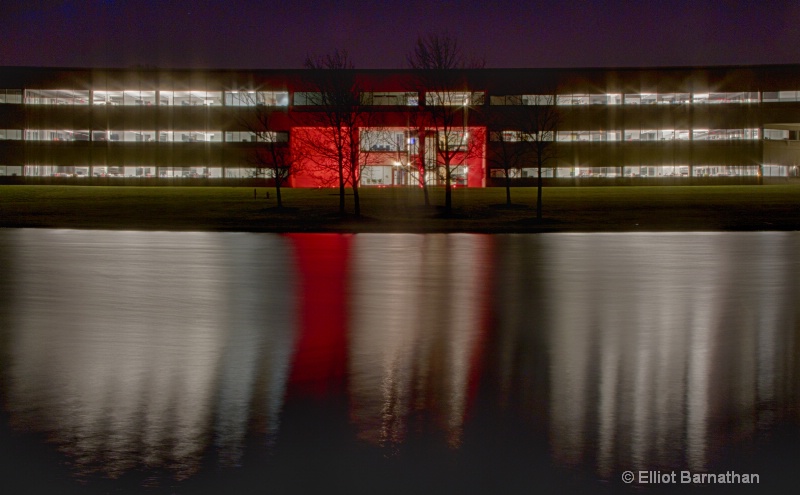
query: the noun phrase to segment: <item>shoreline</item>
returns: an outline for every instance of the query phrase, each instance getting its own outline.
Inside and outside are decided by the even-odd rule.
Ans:
[[[328,189],[283,189],[284,209],[277,209],[273,189],[257,188],[242,188],[47,186],[0,186],[0,228],[49,228],[53,229],[302,233],[477,233],[492,234],[570,232],[713,232],[740,231],[800,231],[800,185],[767,185],[761,186],[701,186],[548,188],[544,190],[543,218],[540,222],[535,219],[535,188],[512,189],[512,206],[505,205],[505,188],[455,189],[452,215],[443,215],[443,189],[431,189],[431,206],[425,206],[422,192],[417,189],[362,189],[362,218],[352,215],[352,195],[346,197],[347,210],[343,217],[338,212],[338,194]]]

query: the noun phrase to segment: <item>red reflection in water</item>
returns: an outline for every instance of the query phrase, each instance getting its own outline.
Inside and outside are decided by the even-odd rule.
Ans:
[[[304,395],[321,396],[342,393],[344,389],[346,370],[348,313],[347,306],[349,254],[352,237],[347,235],[292,234],[287,236],[293,245],[296,258],[298,281],[299,338],[289,380],[291,390]]]

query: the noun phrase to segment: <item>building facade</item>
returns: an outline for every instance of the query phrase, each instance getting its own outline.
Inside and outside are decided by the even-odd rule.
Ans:
[[[672,177],[679,184],[683,178],[737,177],[747,182],[766,177],[797,177],[800,163],[800,65],[775,66],[585,69],[481,69],[450,72],[445,83],[427,87],[418,72],[407,70],[361,70],[349,72],[359,87],[359,111],[368,116],[353,133],[361,151],[360,186],[407,186],[443,183],[447,166],[456,186],[483,187],[505,183],[506,173],[519,186],[531,182],[539,173],[531,154],[509,167],[503,164],[501,149],[525,147],[532,140],[546,141],[549,153],[541,175],[551,180],[631,178],[628,183]],[[319,88],[310,83],[312,70],[248,70],[77,69],[0,67],[0,180],[32,183],[57,182],[100,184],[126,178],[125,183],[230,183],[254,178],[269,179],[271,172],[253,158],[264,145],[286,147],[301,165],[288,182],[294,187],[319,187],[334,183],[326,150],[311,145],[308,136],[324,132]],[[533,109],[556,115],[551,124],[531,127],[530,116]],[[258,113],[268,115],[268,128],[255,128]]]

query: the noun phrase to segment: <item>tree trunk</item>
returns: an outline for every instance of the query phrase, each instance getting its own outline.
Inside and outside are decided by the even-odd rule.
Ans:
[[[343,179],[340,179],[339,196],[339,211],[340,215],[344,215],[345,213],[345,187]]]
[[[418,156],[419,162],[419,166],[420,182],[423,189],[425,207],[430,207],[430,200],[427,185],[425,158],[427,151],[424,146],[425,138],[424,132],[419,132],[419,148],[420,152]]]
[[[509,170],[505,171],[506,193],[506,203],[509,207],[512,203],[511,201],[510,184]]]
[[[538,172],[537,183],[537,220],[542,220],[542,165],[541,158],[537,158],[537,168]]]
[[[339,150],[338,155],[339,164],[338,162],[339,194],[339,213],[341,216],[345,216],[345,198],[346,186],[344,176],[344,166],[343,161],[344,159],[341,150]]]
[[[353,189],[354,201],[354,213],[356,217],[360,217],[360,204],[359,189],[357,183],[354,183],[352,189]]]
[[[446,181],[445,200],[445,213],[450,215],[452,208],[452,199],[451,176],[451,172],[449,164],[445,164],[445,177]]]
[[[276,179],[275,185],[276,189],[276,193],[277,205],[278,209],[282,209],[282,203],[281,188],[280,181]]]
[[[349,147],[349,164],[351,180],[351,184],[354,198],[354,214],[357,218],[360,217],[360,198],[359,194],[360,172],[360,157],[358,152],[359,142],[359,131],[355,126],[351,126],[350,130]]]

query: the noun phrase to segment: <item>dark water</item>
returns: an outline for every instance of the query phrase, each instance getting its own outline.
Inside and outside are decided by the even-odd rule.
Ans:
[[[624,471],[759,474],[758,491],[780,491],[800,481],[800,233],[726,233],[539,235],[296,235],[30,230],[0,230],[0,448],[3,480],[30,493],[320,493],[563,493],[732,490],[746,485],[671,485],[620,481]]]

